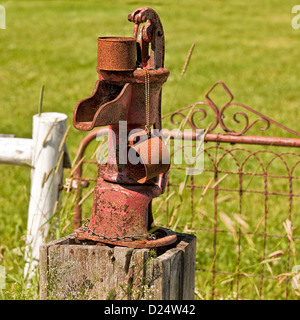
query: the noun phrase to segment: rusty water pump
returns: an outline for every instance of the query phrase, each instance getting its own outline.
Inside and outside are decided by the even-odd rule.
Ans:
[[[76,231],[76,237],[81,240],[87,239],[110,244],[132,247],[158,247],[168,245],[176,241],[176,234],[169,233],[164,229],[160,228],[151,233],[153,220],[152,213],[152,199],[163,193],[170,164],[169,154],[161,138],[152,134],[151,128],[161,130],[161,94],[162,86],[169,76],[169,71],[164,68],[164,35],[161,22],[156,12],[150,8],[140,8],[129,14],[128,20],[135,23],[133,37],[99,37],[97,67],[98,79],[91,96],[78,102],[74,110],[73,121],[75,128],[82,130],[91,130],[96,127],[109,126],[107,163],[104,171],[102,166],[98,165],[98,178],[94,193],[92,213],[89,222]],[[139,161],[132,161],[133,157]],[[145,24],[140,27],[141,22]]]

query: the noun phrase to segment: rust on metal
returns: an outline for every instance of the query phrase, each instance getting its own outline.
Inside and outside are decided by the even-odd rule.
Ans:
[[[136,68],[137,53],[136,52],[136,39],[132,37],[98,37],[98,52],[97,69],[101,70],[112,71],[134,71]]]
[[[87,227],[92,234],[78,231],[76,236],[89,238],[98,234],[103,234],[106,240],[112,239],[120,241],[125,237],[132,239],[139,235],[147,234],[151,228],[153,222],[152,211],[152,199],[159,196],[164,192],[166,181],[166,176],[170,166],[169,155],[161,139],[157,137],[149,137],[145,143],[139,143],[133,144],[123,140],[133,130],[141,130],[147,127],[150,133],[152,125],[154,129],[161,129],[161,90],[169,75],[169,70],[164,68],[164,37],[161,22],[156,12],[148,7],[135,10],[127,19],[135,24],[133,37],[98,37],[97,73],[99,78],[90,97],[80,100],[75,107],[73,115],[73,126],[79,130],[88,131],[98,127],[109,126],[108,133],[108,157],[106,166],[99,165],[97,183],[94,189],[92,213]],[[147,240],[143,241],[143,247],[162,246],[176,240],[176,234],[155,240]],[[91,133],[81,145],[82,150],[77,151],[80,158],[91,140],[95,139],[95,133]],[[78,229],[81,212],[80,206],[76,204],[74,218],[74,227]],[[79,164],[75,174],[75,178],[81,180],[82,164]],[[120,149],[125,149],[125,161],[120,159]],[[125,132],[121,132],[120,122],[126,122]],[[137,154],[138,163],[132,162],[130,156]],[[140,24],[149,21],[146,25],[141,26],[138,40],[137,35]],[[81,200],[81,191],[77,190],[77,198]],[[142,245],[135,240],[130,245]]]
[[[170,230],[162,229],[158,229],[154,232],[155,236],[153,239],[148,239],[147,236],[140,236],[137,240],[133,240],[137,237],[128,236],[120,237],[114,237],[110,238],[103,235],[102,236],[90,230],[87,230],[83,227],[77,231],[77,236],[76,236],[78,240],[90,240],[110,245],[137,248],[157,248],[163,246],[169,246],[177,241],[177,237],[176,233]]]
[[[208,111],[212,111],[212,116],[209,120],[214,120],[208,128],[208,134],[213,132],[218,126],[221,129],[220,136],[227,135],[229,140],[236,136],[241,138],[244,135],[257,124],[262,124],[259,128],[262,132],[268,130],[272,124],[284,131],[300,137],[300,133],[287,127],[265,115],[242,103],[233,102],[234,97],[224,82],[218,81],[206,92],[205,96],[206,100],[197,102],[191,105],[187,106],[163,116],[162,119],[170,117],[170,121],[174,126],[180,123],[174,119],[176,118],[184,120],[189,127],[194,130],[201,129],[205,129],[201,124],[204,120],[208,118]],[[256,136],[252,138],[254,144],[267,144],[269,145],[275,143],[279,146],[297,146],[296,139],[288,140],[289,138]],[[220,109],[216,104],[211,97],[211,94],[217,86],[221,86],[228,97],[227,101]],[[228,109],[238,108],[238,111],[234,111],[230,118],[226,114]],[[243,121],[242,129],[236,130],[231,126],[234,124],[239,124]],[[251,143],[251,136],[246,136],[245,142]],[[187,116],[183,113],[187,111],[191,111]],[[235,138],[234,143],[238,143],[239,138]],[[255,118],[254,120],[250,120],[250,116]],[[223,141],[227,143],[232,141]],[[214,139],[212,135],[210,139]],[[209,107],[207,112],[207,107]]]
[[[143,165],[142,170],[140,170],[141,174],[137,181],[139,183],[145,183],[146,181],[158,176],[163,173],[168,172],[170,167],[170,156],[166,146],[164,144],[161,137],[153,136],[149,139],[146,131],[141,131],[129,136],[129,144],[131,148],[130,151],[133,151],[137,153]],[[136,143],[133,141],[138,138],[141,139]]]
[[[211,178],[210,183],[204,178],[199,180],[193,175],[185,188],[190,189],[191,205],[191,217],[190,228],[198,232],[212,233],[212,258],[210,268],[198,268],[199,272],[211,273],[211,288],[210,299],[218,297],[217,278],[220,275],[234,276],[232,283],[235,287],[237,299],[241,299],[243,282],[242,277],[258,278],[257,288],[258,296],[262,299],[264,295],[264,284],[278,279],[275,274],[268,275],[265,263],[260,262],[261,267],[252,273],[247,268],[247,273],[243,272],[242,265],[245,260],[245,252],[242,247],[243,238],[249,235],[254,241],[258,241],[263,248],[259,253],[263,262],[267,257],[267,250],[272,238],[286,240],[286,233],[278,231],[270,233],[270,221],[275,214],[277,203],[274,199],[280,196],[280,201],[286,200],[285,218],[291,221],[297,211],[296,200],[300,198],[299,185],[300,178],[299,174],[300,156],[296,149],[300,147],[300,133],[285,126],[256,110],[244,104],[233,102],[233,95],[225,84],[221,80],[212,86],[205,95],[205,101],[201,101],[168,114],[161,118],[168,119],[172,125],[179,124],[183,119],[192,132],[182,132],[178,135],[189,140],[196,140],[198,136],[197,130],[203,127],[204,119],[212,121],[203,140],[208,143],[203,150],[207,167],[202,170]],[[237,207],[236,214],[247,215],[249,222],[252,211],[244,207],[245,198],[255,195],[261,195],[260,203],[255,197],[255,216],[259,210],[261,217],[258,225],[255,230],[249,231],[242,230],[240,225],[236,228],[237,244],[237,255],[236,262],[237,268],[234,273],[230,270],[221,270],[217,259],[221,246],[219,234],[231,234],[235,231],[224,230],[221,226],[219,215],[225,209],[222,200],[226,194],[235,199]],[[208,216],[214,222],[210,228],[195,225],[194,220],[195,191],[200,189],[203,195],[210,192],[213,202],[211,211]],[[298,138],[292,138],[285,136],[248,135],[249,131],[254,129],[258,124],[262,124],[258,129],[265,132],[272,126],[282,130],[285,135],[294,135]],[[219,108],[214,102],[212,96],[213,90],[218,86],[222,86],[228,99],[226,103]],[[285,259],[286,273],[290,272],[292,254],[289,240]],[[290,281],[286,280],[285,298],[287,299],[291,296]],[[171,187],[177,189],[180,185],[170,181],[167,186],[167,196]],[[233,183],[226,179],[227,183],[220,183],[225,176],[232,176]],[[275,149],[278,147],[296,148],[295,151]],[[263,146],[263,149],[246,148],[245,145],[254,146]],[[255,170],[249,170],[249,165],[257,164]],[[249,177],[257,182],[249,186]],[[170,166],[173,171],[186,169]],[[299,240],[300,236],[294,235],[292,241]],[[280,168],[274,171],[274,162]],[[232,147],[223,145],[224,143],[236,145]],[[259,232],[257,227],[261,226]],[[274,181],[276,186],[274,191]]]
[[[145,96],[145,73],[143,69],[137,70],[130,74],[120,74],[120,72],[110,72],[106,71],[101,72],[101,79],[97,81],[91,96],[78,102],[74,110],[73,121],[74,126],[79,130],[89,131],[95,127],[111,125],[118,125],[120,121],[126,121],[130,125],[145,125],[146,119]],[[151,103],[150,123],[154,124],[160,121],[160,95],[162,86],[169,76],[169,71],[163,68],[158,70],[149,70],[150,78],[150,105]]]
[[[172,127],[180,123],[177,119],[186,121],[186,126],[193,130],[180,132],[176,130],[169,132],[171,140],[176,139],[196,140],[205,132],[196,130],[206,128],[201,124],[205,120],[209,120],[212,124],[204,138],[206,144],[203,151],[206,164],[202,175],[190,176],[185,185],[187,196],[190,192],[190,215],[189,228],[205,239],[209,236],[212,240],[210,244],[198,249],[200,254],[206,254],[211,259],[206,266],[197,266],[198,274],[211,273],[211,278],[210,284],[211,290],[205,298],[218,298],[220,285],[217,281],[223,276],[232,277],[232,282],[238,299],[248,298],[243,287],[245,277],[255,280],[259,297],[263,298],[266,281],[272,288],[276,287],[270,282],[278,281],[277,274],[269,274],[265,263],[260,263],[268,257],[268,249],[274,245],[274,239],[286,244],[287,251],[281,257],[282,264],[280,268],[285,272],[289,272],[292,265],[292,252],[290,243],[281,224],[274,230],[270,231],[270,223],[276,214],[277,197],[286,202],[286,208],[283,219],[290,218],[294,226],[299,228],[297,217],[297,210],[300,197],[299,177],[300,155],[298,149],[300,145],[300,133],[285,126],[242,103],[233,103],[233,96],[223,82],[217,82],[207,93],[204,100],[180,109],[161,117],[165,120],[169,120]],[[245,215],[256,226],[257,222],[253,221],[252,210],[247,210],[245,203],[246,199],[256,195],[260,196],[255,201],[255,214],[258,218],[260,229],[242,231],[239,226],[236,231],[237,241],[235,246],[237,267],[234,271],[221,265],[218,253],[222,248],[223,235],[232,234],[233,231],[226,229],[220,220],[219,213],[225,211],[227,201],[236,201],[234,214]],[[166,225],[170,224],[169,208],[171,208],[170,195],[181,186],[178,182],[177,175],[186,167],[171,165],[171,171],[175,173],[168,179],[162,175],[156,184],[166,193],[165,212]],[[245,236],[251,236],[254,242],[259,244],[262,249],[258,251],[260,258],[254,270],[248,269],[247,255],[243,246]],[[210,209],[206,214],[208,218],[212,221],[211,225],[197,224],[197,219],[201,212],[199,206],[199,191],[202,198],[206,192],[211,198]],[[224,106],[217,107],[212,98],[213,89],[220,84],[226,91],[228,99]],[[265,124],[257,128],[266,134],[268,129],[272,125],[284,132],[284,136],[248,135],[249,131],[255,129],[259,123]],[[98,135],[106,134],[107,129],[101,128],[92,133],[88,134],[85,140],[85,146]],[[285,287],[285,299],[294,298],[289,279],[281,284]],[[241,108],[231,117],[227,117],[227,110],[234,107]],[[91,181],[81,175],[82,170],[78,168],[78,180],[83,181]],[[299,232],[291,236],[295,243],[300,241]],[[242,129],[234,130],[232,123],[241,125]],[[294,150],[287,149],[283,151],[276,147],[294,147]],[[273,166],[276,162],[280,164],[280,168],[275,171]],[[272,182],[279,182],[275,189],[271,188]],[[223,184],[222,177],[231,176],[233,182],[225,178]],[[249,179],[260,182],[248,185]],[[255,170],[251,169],[253,160],[256,164]],[[238,118],[244,119],[244,123],[237,123]],[[247,272],[241,267],[247,264]],[[291,139],[290,135],[297,136]],[[78,215],[78,221],[82,216]],[[83,166],[84,160],[79,167]]]

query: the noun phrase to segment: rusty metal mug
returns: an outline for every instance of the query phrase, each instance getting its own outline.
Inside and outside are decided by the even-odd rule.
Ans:
[[[128,154],[129,160],[131,164],[137,164],[137,160],[141,165],[143,170],[142,174],[144,176],[138,178],[137,182],[141,184],[168,171],[170,167],[170,155],[168,150],[161,137],[153,135],[148,137],[148,132],[144,130],[131,134],[128,139],[130,148]]]

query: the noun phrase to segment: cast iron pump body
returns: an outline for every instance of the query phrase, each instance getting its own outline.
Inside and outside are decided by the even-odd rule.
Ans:
[[[88,224],[81,227],[76,233],[77,239],[86,239],[123,246],[136,247],[156,247],[168,245],[176,241],[176,235],[167,233],[161,229],[149,235],[153,223],[152,210],[152,199],[161,195],[164,191],[168,172],[170,165],[169,156],[161,139],[151,136],[150,128],[161,130],[161,94],[162,86],[169,76],[169,70],[164,68],[164,34],[161,22],[156,12],[150,8],[140,8],[129,14],[128,20],[135,23],[133,37],[99,37],[97,65],[98,80],[91,96],[78,102],[75,108],[73,116],[73,125],[80,130],[91,130],[96,127],[109,126],[107,163],[103,171],[103,166],[98,165],[98,179],[94,191],[92,214]],[[129,161],[128,156],[132,150],[140,157],[141,161],[133,164]],[[143,163],[144,158],[150,158],[155,153],[158,160],[155,164],[150,161]],[[141,141],[134,144],[134,140],[138,135]],[[120,159],[125,146],[126,156]],[[146,136],[146,140],[140,138]],[[132,135],[133,131],[138,133]]]

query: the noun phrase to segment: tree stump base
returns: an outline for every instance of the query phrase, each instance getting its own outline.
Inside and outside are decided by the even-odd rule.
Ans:
[[[51,242],[40,247],[40,300],[73,300],[84,300],[88,299],[111,300],[194,300],[196,239],[195,235],[177,233],[177,242],[170,246],[154,249],[138,249],[116,246],[100,245],[92,241],[76,241],[74,234]]]

